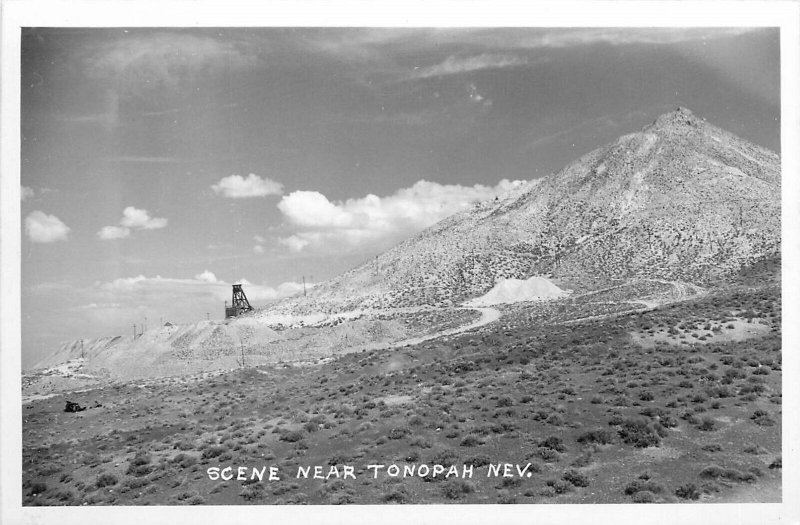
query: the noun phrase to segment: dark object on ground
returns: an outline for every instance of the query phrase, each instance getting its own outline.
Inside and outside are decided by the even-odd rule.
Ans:
[[[81,411],[86,410],[86,407],[83,407],[76,403],[67,400],[64,412],[72,413]]]

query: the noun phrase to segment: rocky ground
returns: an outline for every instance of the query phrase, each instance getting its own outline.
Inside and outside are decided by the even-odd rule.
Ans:
[[[605,503],[775,501],[781,500],[781,321],[779,272],[767,264],[767,273],[744,273],[735,282],[653,307],[637,304],[635,310],[567,319],[561,308],[592,304],[589,296],[501,307],[499,319],[468,331],[391,349],[359,351],[305,366],[284,364],[181,377],[112,384],[28,402],[23,407],[24,505],[282,504],[316,503]],[[245,480],[214,478],[215,469],[246,467]],[[251,480],[252,468],[275,467],[279,481]],[[374,474],[371,464],[397,465],[398,472],[414,468],[415,474],[392,476],[386,469]],[[443,473],[420,475],[421,465],[443,465]],[[64,413],[66,400],[89,408],[78,413]],[[669,286],[660,284],[647,294],[670,295]],[[608,304],[617,289],[594,294]],[[321,479],[314,479],[313,466],[319,466]],[[356,478],[343,478],[346,466]]]

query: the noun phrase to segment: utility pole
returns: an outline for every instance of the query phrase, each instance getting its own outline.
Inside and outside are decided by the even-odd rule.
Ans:
[[[243,345],[243,344],[240,338],[240,345],[242,356],[242,368],[246,367],[245,366],[245,359]]]
[[[84,342],[82,338],[80,342],[81,344],[81,357],[83,360],[84,356]]]
[[[306,297],[306,285],[305,276],[302,276],[303,287],[304,297]]]
[[[134,322],[133,327],[133,338],[135,341],[136,337],[136,326]]]

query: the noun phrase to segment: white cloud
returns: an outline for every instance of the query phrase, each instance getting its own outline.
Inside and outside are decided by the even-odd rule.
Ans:
[[[256,254],[261,254],[265,253],[265,250],[263,246],[259,245],[255,245],[253,248],[253,252]]]
[[[111,240],[129,238],[133,229],[142,230],[160,229],[166,227],[168,222],[167,218],[154,218],[150,217],[148,211],[144,209],[139,209],[132,206],[127,206],[123,211],[123,216],[119,223],[119,226],[104,226],[101,230],[97,232],[97,236],[102,240]]]
[[[255,174],[251,173],[245,178],[239,175],[232,175],[222,178],[218,183],[211,186],[215,193],[220,194],[228,198],[244,198],[261,197],[271,195],[281,195],[283,190],[283,185],[268,178],[262,178]]]
[[[123,227],[142,229],[157,229],[164,228],[167,224],[167,218],[151,218],[146,210],[142,209],[138,209],[132,206],[128,206],[123,211],[123,217],[120,223]]]
[[[194,301],[199,301],[203,308],[208,308],[212,305],[230,299],[232,284],[242,284],[248,298],[254,306],[256,301],[267,302],[297,294],[302,292],[303,283],[286,282],[274,287],[254,284],[243,278],[230,283],[217,279],[212,272],[206,270],[190,279],[163,277],[159,275],[148,277],[141,275],[133,277],[119,278],[109,282],[96,282],[93,288],[87,292],[87,300],[99,304],[113,302],[128,307],[143,305],[158,309],[159,305],[169,303],[173,305],[185,304],[187,308]]]
[[[418,232],[448,216],[467,208],[474,202],[493,198],[519,185],[521,181],[512,182],[505,179],[493,187],[478,184],[474,186],[446,185],[421,180],[409,188],[404,188],[387,197],[372,195],[340,202],[331,202],[323,194],[313,191],[296,191],[283,197],[278,206],[288,225],[299,231],[278,240],[295,253],[311,248],[322,250],[336,250],[346,247],[353,248],[400,238]]]
[[[199,274],[195,275],[195,279],[205,282],[212,283],[218,282],[216,277],[215,274],[207,270]]]
[[[409,75],[409,78],[427,78],[432,77],[458,74],[487,69],[494,69],[527,65],[529,61],[524,57],[519,57],[514,55],[492,54],[482,54],[469,57],[462,57],[450,56],[441,63],[425,68],[418,69]]]
[[[48,215],[41,211],[33,211],[25,218],[25,230],[29,238],[32,242],[43,243],[48,243],[67,239],[70,229],[58,218],[54,215]]]
[[[20,195],[21,201],[25,201],[25,200],[33,198],[35,194],[34,190],[32,188],[22,185],[20,189]]]
[[[126,238],[130,236],[130,230],[129,228],[114,226],[105,226],[97,233],[98,237],[103,240],[108,240],[121,239]]]
[[[263,237],[259,235],[255,235],[253,238],[255,242],[261,244],[265,243],[266,239]]]

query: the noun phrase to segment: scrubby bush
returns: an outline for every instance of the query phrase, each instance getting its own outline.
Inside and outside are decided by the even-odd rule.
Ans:
[[[628,418],[623,421],[619,433],[620,437],[624,443],[642,448],[660,445],[661,437],[654,424],[649,423],[647,420],[640,418]]]
[[[710,465],[701,470],[700,477],[708,479],[714,479],[723,478],[731,481],[742,482],[742,481],[749,482],[755,481],[756,476],[751,473],[744,473],[736,469],[730,468],[726,469],[715,465]]]
[[[640,491],[633,494],[632,501],[635,503],[651,503],[655,502],[655,496],[652,492],[644,490],[645,491]]]
[[[304,436],[303,432],[298,430],[288,431],[282,433],[279,438],[282,441],[294,443],[300,441]]]
[[[540,447],[546,448],[554,450],[558,452],[565,452],[566,448],[561,438],[555,436],[551,436],[541,441],[537,444]]]
[[[595,429],[584,432],[576,440],[580,443],[591,443],[608,444],[613,442],[615,438],[614,433],[606,429]]]
[[[580,487],[587,487],[589,484],[589,478],[585,475],[575,469],[571,469],[566,471],[563,475],[563,479],[571,483],[575,486]]]
[[[479,467],[487,465],[491,463],[491,459],[488,455],[483,454],[474,456],[464,460],[463,464],[468,466]]]
[[[119,482],[116,476],[110,473],[103,473],[97,477],[95,485],[99,488],[116,485]]]
[[[627,495],[632,495],[642,491],[646,491],[655,494],[663,492],[664,487],[658,483],[648,479],[638,479],[631,482],[625,487],[624,492]]]
[[[701,422],[697,428],[702,431],[711,431],[715,430],[716,425],[716,421],[709,417],[703,417]]]
[[[466,447],[472,447],[477,446],[483,444],[481,440],[477,435],[473,434],[469,434],[461,440],[460,445]]]
[[[688,483],[679,487],[675,492],[675,495],[681,499],[690,500],[698,500],[701,494],[696,485],[692,483]]]
[[[750,418],[754,421],[754,423],[760,426],[774,426],[775,422],[767,411],[761,409],[757,409]]]
[[[475,487],[471,482],[464,480],[454,480],[444,484],[442,488],[442,492],[445,497],[449,499],[459,499],[465,494],[471,493],[475,491]]]
[[[201,457],[203,459],[208,459],[220,456],[224,451],[225,453],[225,448],[220,446],[209,446],[203,450]]]

